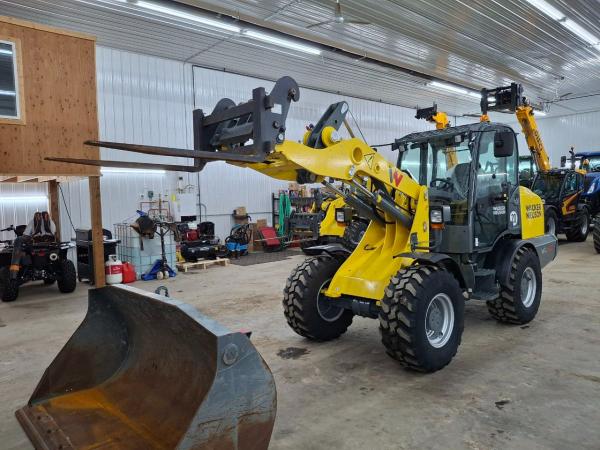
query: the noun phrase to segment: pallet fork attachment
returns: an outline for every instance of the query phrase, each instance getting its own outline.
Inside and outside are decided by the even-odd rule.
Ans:
[[[291,102],[299,100],[299,85],[290,77],[285,76],[279,79],[269,94],[261,87],[254,89],[252,99],[247,102],[236,105],[231,99],[225,98],[219,101],[210,115],[205,115],[201,109],[193,110],[194,150],[100,141],[85,141],[86,145],[120,150],[137,153],[173,157],[192,158],[194,162],[193,166],[162,165],[132,162],[47,157],[46,160],[96,166],[132,168],[137,169],[159,169],[190,172],[200,172],[208,161],[217,160],[244,163],[263,163],[277,145],[285,140],[285,124]]]
[[[244,332],[231,332],[185,303],[129,287],[110,286],[89,291],[89,309],[83,322],[47,369],[27,405],[15,412],[17,417],[36,449],[187,449],[213,448],[236,449],[267,449],[274,424],[276,409],[276,391],[272,373]]]

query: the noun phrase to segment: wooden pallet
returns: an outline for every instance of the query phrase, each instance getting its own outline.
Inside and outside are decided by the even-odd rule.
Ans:
[[[227,258],[218,258],[214,260],[200,260],[196,262],[189,262],[177,263],[176,266],[180,271],[187,273],[189,269],[195,269],[199,268],[202,269],[206,269],[210,266],[215,265],[227,266],[230,264],[230,260]]]

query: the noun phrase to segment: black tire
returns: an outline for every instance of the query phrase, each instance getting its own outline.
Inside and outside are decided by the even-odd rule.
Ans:
[[[356,248],[363,236],[369,224],[361,220],[352,220],[347,226],[344,232],[343,237],[343,242],[346,247],[352,250]]]
[[[549,234],[553,234],[555,237],[557,234],[556,230],[557,232],[558,219],[556,213],[552,210],[551,209],[546,212],[545,219],[545,233]]]
[[[18,297],[19,291],[19,286],[18,281],[10,279],[10,272],[8,267],[2,267],[0,270],[0,288],[1,298],[2,302],[11,302],[15,301]]]
[[[306,254],[305,250],[310,247],[314,246],[319,245],[319,240],[317,239],[310,239],[312,240],[302,241],[300,243],[300,248],[302,251],[302,252]]]
[[[75,267],[72,261],[68,259],[63,259],[60,263],[60,272],[57,276],[57,280],[58,288],[61,293],[69,293],[73,292],[76,288],[77,282],[77,276],[76,272]]]
[[[579,217],[577,221],[577,226],[565,232],[568,241],[575,242],[584,242],[587,238],[589,232],[590,226],[590,215],[588,210],[584,208],[579,214]]]
[[[332,257],[320,255],[316,257],[309,257],[292,272],[286,283],[283,302],[284,314],[289,325],[297,334],[315,341],[328,341],[337,338],[347,331],[353,319],[353,312],[327,304],[327,310],[319,311],[319,292],[335,274],[342,262]]]
[[[406,368],[423,372],[434,372],[446,366],[456,354],[461,341],[464,325],[464,299],[461,287],[455,277],[449,272],[434,266],[414,266],[399,271],[392,279],[386,290],[379,316],[382,341],[389,356],[397,360]],[[437,304],[440,294],[452,307],[454,320],[447,333],[446,341],[438,342],[439,347],[433,344],[426,331],[427,315],[431,304]]]
[[[597,253],[600,253],[600,214],[595,217],[593,235],[593,239],[594,247]]]
[[[515,324],[524,324],[529,322],[534,319],[540,306],[542,290],[542,277],[539,259],[534,251],[525,247],[521,247],[517,252],[511,264],[511,268],[507,285],[501,287],[500,297],[492,301],[487,302],[488,309],[491,315],[500,322]],[[535,290],[533,298],[523,292],[522,286],[524,274],[527,269],[530,269],[529,276],[535,278]]]

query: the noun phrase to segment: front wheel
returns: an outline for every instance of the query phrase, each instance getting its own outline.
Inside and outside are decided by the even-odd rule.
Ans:
[[[434,372],[446,366],[456,354],[461,341],[464,324],[464,300],[461,288],[457,280],[450,272],[434,266],[416,266],[400,270],[386,289],[379,316],[382,341],[389,356],[397,360],[406,368],[424,372]]]
[[[315,341],[328,341],[337,338],[346,332],[353,319],[353,312],[335,305],[335,300],[329,299],[322,294],[342,263],[337,259],[327,256],[309,257],[293,271],[288,279],[285,287],[283,300],[284,314],[289,325],[297,334]]]
[[[77,276],[76,272],[75,267],[72,261],[68,259],[65,259],[60,262],[60,273],[57,277],[57,282],[60,293],[70,293],[74,291],[76,287],[77,281]]]
[[[587,238],[589,232],[590,216],[588,210],[584,208],[579,214],[579,217],[576,226],[565,233],[568,240],[574,242],[584,242]]]
[[[508,281],[505,286],[501,287],[500,297],[492,301],[487,302],[488,310],[493,317],[500,322],[516,324],[524,324],[530,322],[536,315],[541,301],[542,285],[542,277],[539,259],[534,251],[522,246],[517,252],[512,262]]]

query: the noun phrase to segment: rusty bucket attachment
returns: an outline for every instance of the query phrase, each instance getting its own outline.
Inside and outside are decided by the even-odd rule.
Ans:
[[[133,288],[111,286],[90,291],[88,312],[83,322],[47,369],[27,405],[16,412],[16,417],[37,449],[255,449],[267,449],[270,440],[276,413],[276,389],[271,371],[245,334],[228,330],[184,303]]]

